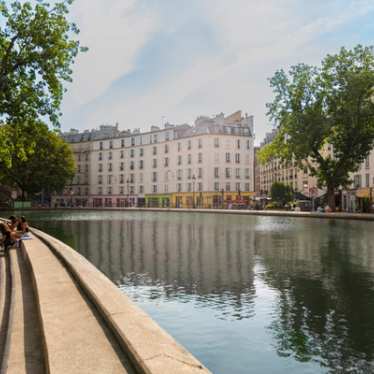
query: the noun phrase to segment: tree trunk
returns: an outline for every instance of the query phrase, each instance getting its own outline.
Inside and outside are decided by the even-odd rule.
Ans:
[[[336,209],[335,198],[335,188],[332,186],[328,186],[327,189],[327,197],[328,205],[331,209],[334,213]]]

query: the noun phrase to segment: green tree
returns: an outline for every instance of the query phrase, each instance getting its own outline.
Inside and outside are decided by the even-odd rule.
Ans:
[[[279,203],[283,205],[287,203],[292,200],[293,192],[290,186],[284,184],[279,182],[274,182],[271,187],[271,196],[272,200]]]
[[[21,126],[13,126],[9,124],[2,126],[2,131],[7,131],[7,136],[9,140],[9,146],[12,168],[1,167],[1,163],[0,181],[4,184],[18,187],[24,196],[25,192],[30,195],[36,194],[42,191],[49,193],[56,191],[61,192],[67,183],[71,181],[74,175],[75,167],[73,154],[71,149],[56,132],[50,131],[46,125],[42,123],[34,123]],[[29,144],[33,144],[33,147],[28,147]]]
[[[18,148],[21,156],[27,156],[35,142],[29,144],[19,141],[27,149],[21,149],[17,144],[9,144],[9,139],[5,136],[9,129],[1,129],[6,124],[11,124],[15,126],[28,126],[27,123],[38,123],[42,120],[48,119],[53,126],[58,127],[61,114],[59,109],[65,90],[64,83],[70,82],[72,73],[71,67],[78,52],[87,50],[80,47],[79,42],[75,37],[79,31],[75,24],[68,21],[67,17],[70,6],[73,0],[61,0],[50,4],[43,0],[33,1],[8,1],[0,0],[0,160],[7,168],[11,166],[10,150],[5,147]]]
[[[329,206],[335,211],[335,191],[340,186],[345,186],[351,183],[349,177],[350,173],[357,171],[360,165],[368,155],[374,144],[374,58],[372,49],[358,45],[352,51],[342,48],[338,54],[326,56],[319,68],[302,64],[291,67],[288,74],[283,70],[277,71],[270,81],[275,96],[273,102],[268,105],[268,114],[278,127],[278,133],[274,140],[259,153],[263,162],[274,156],[286,160],[296,159],[300,167],[307,167],[312,175],[317,177],[319,186],[327,189]]]

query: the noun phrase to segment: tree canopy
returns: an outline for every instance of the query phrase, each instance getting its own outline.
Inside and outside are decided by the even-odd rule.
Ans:
[[[79,41],[73,38],[78,32],[77,26],[67,20],[68,9],[73,0],[62,0],[51,5],[44,1],[31,2],[12,1],[9,6],[7,1],[0,1],[0,63],[0,123],[20,123],[30,120],[48,118],[53,125],[58,125],[60,114],[59,109],[64,91],[64,82],[71,82],[71,66],[80,48]]]
[[[74,175],[75,169],[74,157],[71,149],[56,132],[50,131],[46,125],[42,123],[32,123],[34,124],[21,126],[13,126],[9,124],[2,126],[1,131],[7,131],[7,139],[9,139],[10,147],[13,147],[10,153],[12,168],[2,168],[0,175],[0,182],[12,186],[16,186],[23,192],[30,194],[36,194],[44,190],[50,193],[55,191],[61,192],[66,184],[70,182]],[[31,142],[35,146],[31,148],[28,146]],[[26,151],[26,155],[21,153]],[[38,151],[32,151],[33,148]]]
[[[272,200],[283,205],[287,203],[292,200],[293,194],[293,192],[290,186],[284,184],[279,182],[274,182],[271,187],[271,196]]]
[[[342,48],[338,54],[326,56],[320,67],[299,64],[292,67],[288,73],[283,70],[278,70],[269,81],[274,93],[274,100],[267,105],[270,118],[276,123],[278,132],[273,142],[263,148],[260,153],[260,159],[264,162],[273,157],[289,160],[294,159],[303,167],[307,166],[312,175],[317,177],[319,186],[327,188],[330,208],[335,209],[334,192],[340,186],[345,186],[350,183],[349,174],[356,171],[368,155],[374,145],[374,57],[372,48],[359,45],[351,50]]]

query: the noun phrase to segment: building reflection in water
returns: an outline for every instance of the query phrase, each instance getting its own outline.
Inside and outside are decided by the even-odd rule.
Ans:
[[[188,302],[213,311],[212,317],[231,321],[249,319],[261,313],[277,357],[291,357],[299,362],[315,362],[322,371],[367,373],[374,372],[374,248],[374,231],[369,223],[358,222],[259,217],[248,217],[194,214],[143,214],[139,213],[110,219],[74,220],[42,223],[47,231],[59,237],[78,250],[134,299],[138,301],[150,300]],[[268,297],[268,301],[265,309],[256,308],[256,300]],[[260,295],[258,285],[275,296]]]

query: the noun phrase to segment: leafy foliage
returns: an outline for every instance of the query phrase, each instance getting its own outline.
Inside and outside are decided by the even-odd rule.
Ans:
[[[7,132],[7,137],[9,141],[9,145],[12,168],[2,168],[0,175],[0,182],[9,185],[15,185],[24,192],[31,194],[36,194],[43,190],[48,192],[61,191],[68,182],[73,178],[75,170],[74,157],[71,149],[56,132],[49,130],[47,126],[41,123],[34,123],[20,126],[7,124],[0,129]],[[27,147],[32,143],[35,147]]]
[[[334,193],[336,188],[350,183],[349,174],[356,171],[374,146],[374,57],[372,48],[359,45],[350,51],[343,47],[337,55],[328,55],[323,61],[320,68],[301,64],[291,67],[288,74],[280,70],[269,80],[274,93],[274,101],[268,105],[268,116],[278,124],[278,132],[276,138],[260,152],[260,159],[264,162],[273,156],[288,160],[295,159],[300,165],[307,166],[312,175],[316,176],[320,187],[327,187],[330,207],[335,208]]]
[[[9,6],[7,1],[0,1],[0,24],[5,24],[0,29],[0,123],[20,123],[46,117],[55,125],[59,125],[59,109],[64,91],[63,82],[70,82],[72,72],[70,68],[80,48],[79,41],[72,39],[71,36],[78,33],[77,27],[67,21],[68,7],[73,0],[64,0],[56,3],[52,6],[44,1],[38,1],[35,5],[30,2],[13,1]]]
[[[293,192],[290,186],[284,184],[279,182],[274,182],[271,187],[271,196],[272,200],[283,205],[287,203],[292,200],[293,194]]]

